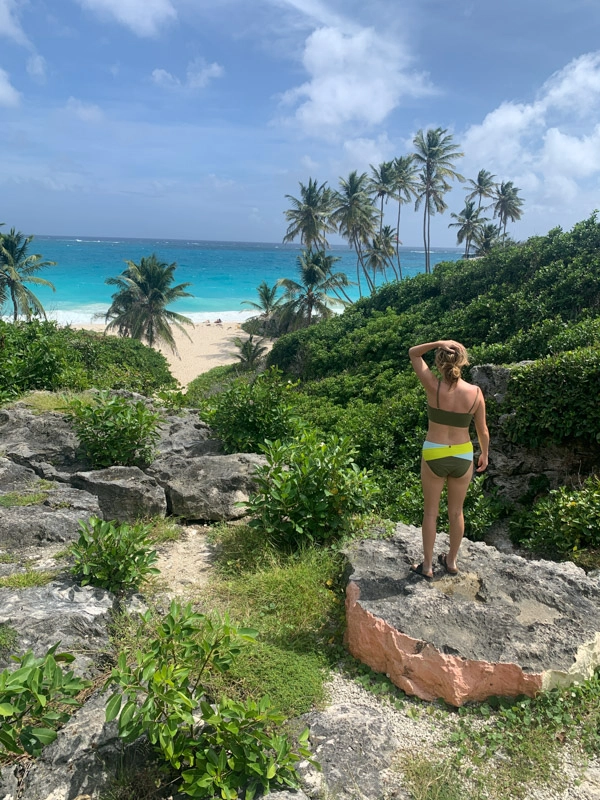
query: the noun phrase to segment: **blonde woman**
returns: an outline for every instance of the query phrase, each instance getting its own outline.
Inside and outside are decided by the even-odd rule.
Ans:
[[[421,475],[424,498],[424,514],[422,528],[424,558],[422,562],[411,567],[412,572],[428,580],[433,579],[433,555],[440,498],[444,485],[447,484],[450,546],[447,554],[439,555],[438,560],[448,575],[458,575],[457,555],[464,532],[463,504],[473,472],[473,449],[469,432],[470,424],[474,419],[480,450],[476,472],[481,473],[486,469],[488,462],[489,434],[486,421],[485,402],[479,387],[464,381],[461,376],[462,368],[469,364],[467,352],[463,345],[450,339],[422,344],[409,349],[409,355],[412,366],[427,394],[429,427],[422,453]],[[442,377],[436,378],[423,359],[424,354],[435,349],[435,365]]]

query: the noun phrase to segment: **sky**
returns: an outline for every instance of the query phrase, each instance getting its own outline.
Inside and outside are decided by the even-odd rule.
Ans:
[[[467,179],[486,169],[517,186],[524,201],[523,219],[508,228],[514,238],[522,239],[560,225],[566,230],[600,205],[600,5],[596,0],[477,0],[185,0],[0,0],[0,220],[28,234],[168,238],[279,242],[285,233],[286,195],[299,197],[299,184],[313,178],[337,188],[339,178],[411,151],[414,134],[430,127],[447,129],[464,154],[456,166]],[[432,246],[456,245],[449,214],[463,209],[466,189],[458,184],[447,196],[448,211],[432,220]],[[408,205],[403,212],[401,239],[406,246],[421,243],[421,216]],[[387,222],[394,221],[396,210],[390,203]]]

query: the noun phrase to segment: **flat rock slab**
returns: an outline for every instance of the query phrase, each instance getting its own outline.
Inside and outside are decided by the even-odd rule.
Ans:
[[[409,565],[422,559],[421,530],[400,524],[389,540],[357,542],[348,552],[352,571],[347,589],[347,643],[351,653],[377,671],[386,673],[401,690],[427,700],[441,698],[457,706],[469,701],[481,701],[491,696],[534,695],[538,692],[589,678],[600,664],[600,583],[571,563],[526,560],[518,556],[501,553],[487,545],[464,540],[459,555],[460,576],[450,577],[436,564],[436,580],[428,582],[410,572]],[[435,553],[447,552],[447,536],[438,536]]]
[[[84,490],[97,497],[104,519],[122,522],[134,522],[142,517],[155,516],[165,517],[167,510],[167,503],[164,490],[160,487],[154,478],[147,475],[137,467],[114,466],[105,469],[78,473],[72,477],[72,485]]]

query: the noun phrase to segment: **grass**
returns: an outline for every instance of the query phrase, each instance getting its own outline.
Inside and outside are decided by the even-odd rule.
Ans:
[[[149,534],[151,540],[154,545],[158,545],[173,541],[177,541],[181,538],[182,532],[182,526],[175,517],[152,517],[141,521],[151,527]]]
[[[482,796],[468,793],[460,779],[457,765],[450,759],[439,761],[434,761],[424,754],[410,755],[400,765],[406,787],[410,793],[412,800],[473,800]]]
[[[53,571],[44,571],[26,570],[25,572],[17,573],[0,578],[0,588],[17,589],[22,589],[45,586],[56,578],[57,573]]]
[[[18,632],[5,623],[0,623],[0,657],[5,658],[12,653],[18,640]]]
[[[35,491],[22,493],[14,492],[15,491],[0,495],[0,507],[6,508],[21,507],[35,505],[42,503],[48,497],[47,492],[43,491]]]
[[[6,552],[2,552],[4,553],[0,553],[0,564],[10,564],[18,562],[18,558],[13,554]]]
[[[89,398],[91,403],[92,394],[88,392],[78,393],[58,393],[46,391],[35,391],[18,398],[18,402],[22,403],[32,410],[36,414],[41,414],[49,412],[66,412],[68,402],[75,398],[85,399]]]

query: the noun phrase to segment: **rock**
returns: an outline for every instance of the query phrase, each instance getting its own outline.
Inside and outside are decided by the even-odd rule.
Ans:
[[[264,795],[264,800],[308,800],[308,798],[301,790],[295,791],[291,791],[287,790],[282,792],[277,791]]]
[[[14,462],[34,470],[41,477],[52,479],[66,480],[70,473],[86,468],[88,464],[80,449],[79,440],[71,426],[62,414],[54,412],[35,414],[27,408],[18,404],[10,409],[0,409],[0,440],[3,455]]]
[[[511,375],[511,370],[505,367],[489,364],[484,365],[476,365],[471,368],[471,378],[472,382],[480,387],[483,393],[486,398],[492,398],[499,403],[503,402],[507,390]]]
[[[352,546],[348,553],[352,570],[347,590],[347,644],[352,654],[375,670],[386,674],[404,691],[430,701],[439,697],[456,706],[494,696],[534,695],[539,691],[587,679],[600,664],[600,585],[573,564],[526,560],[518,556],[503,554],[484,544],[464,541],[459,555],[460,574],[456,578],[445,575],[429,583],[409,572],[409,564],[422,558],[421,530],[398,524],[395,535],[387,541],[361,541]],[[439,536],[437,552],[447,550],[447,537]]]
[[[165,493],[154,478],[147,475],[137,467],[115,466],[100,470],[76,473],[72,478],[72,485],[85,490],[97,497],[104,519],[125,522],[134,522],[142,517],[166,515],[167,507]]]
[[[157,446],[160,458],[172,455],[179,455],[187,457],[195,457],[216,454],[222,454],[223,450],[220,440],[213,438],[209,427],[199,419],[197,411],[183,411],[177,415],[169,415],[161,426],[161,437]]]
[[[343,800],[354,798],[358,800],[380,800],[382,793],[381,772],[387,768],[399,743],[389,722],[381,712],[371,707],[348,704],[339,704],[328,707],[325,711],[309,713],[302,718],[309,726],[313,755],[321,766],[322,774],[303,761],[299,770],[303,785],[311,797],[318,796],[334,797]]]
[[[17,464],[4,457],[0,457],[0,492],[22,491],[26,487],[34,483],[37,479],[36,473],[30,469]]]
[[[108,647],[107,625],[109,620],[109,611],[113,608],[114,596],[107,591],[93,587],[79,587],[66,579],[41,587],[18,590],[0,588],[0,623],[5,623],[17,631],[19,636],[15,652],[22,653],[30,649],[39,657],[45,654],[50,647],[60,641],[59,651],[73,652],[76,656],[73,669],[79,674],[93,672],[94,658]],[[5,662],[0,664],[2,668],[6,666]]]
[[[78,538],[79,524],[80,520],[87,520],[93,515],[103,517],[96,497],[86,492],[63,485],[56,484],[52,489],[45,490],[46,498],[37,504],[26,506],[0,507],[0,547],[11,549],[49,543],[74,541]],[[36,490],[35,485],[31,485],[30,490]]]
[[[255,488],[253,476],[256,468],[266,462],[263,456],[251,454],[235,454],[222,456],[214,455],[190,459],[179,456],[174,456],[158,459],[148,469],[149,474],[154,475],[159,484],[164,487],[169,505],[169,512],[188,520],[202,520],[217,521],[241,518],[245,513],[245,509],[236,504],[247,502],[249,495]]]

